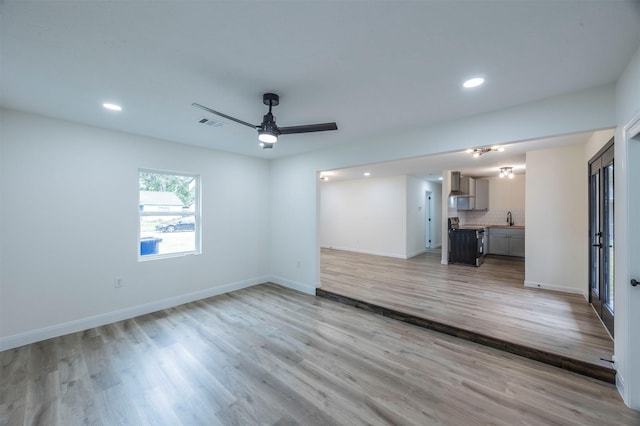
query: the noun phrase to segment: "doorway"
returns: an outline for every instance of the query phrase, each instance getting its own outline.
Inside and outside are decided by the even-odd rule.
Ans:
[[[614,314],[615,310],[614,301],[614,164],[614,142],[612,138],[589,162],[589,241],[590,247],[589,254],[589,301],[592,305],[613,338],[614,335]]]

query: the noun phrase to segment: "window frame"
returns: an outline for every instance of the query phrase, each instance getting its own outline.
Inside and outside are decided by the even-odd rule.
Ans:
[[[156,169],[138,168],[138,202],[137,209],[138,213],[137,230],[137,252],[138,262],[186,256],[189,255],[198,255],[202,253],[201,242],[201,187],[202,183],[200,174],[172,171]],[[162,175],[189,177],[195,179],[194,196],[194,210],[170,211],[154,211],[144,212],[140,207],[140,177],[142,173],[148,173]],[[178,216],[185,217],[194,216],[195,229],[194,232],[194,250],[169,253],[140,255],[140,248],[142,228],[141,226],[142,218],[151,216],[158,217],[173,217]]]

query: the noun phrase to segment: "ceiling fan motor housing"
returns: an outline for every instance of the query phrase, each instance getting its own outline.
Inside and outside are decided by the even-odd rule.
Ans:
[[[264,94],[263,95],[263,104],[269,106],[275,106],[279,105],[279,97],[277,94],[271,93],[266,93]]]
[[[280,132],[275,122],[275,118],[272,113],[269,112],[263,116],[263,121],[258,131],[266,132],[278,136]]]

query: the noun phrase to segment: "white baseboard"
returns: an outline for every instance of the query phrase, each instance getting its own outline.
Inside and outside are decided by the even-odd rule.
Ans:
[[[71,321],[5,337],[0,339],[0,351],[9,349],[71,333],[77,332],[146,314],[173,307],[198,300],[245,288],[271,281],[271,277],[264,276],[214,287],[207,289],[164,299],[106,313]]]
[[[616,372],[616,387],[620,395],[627,406],[629,406],[628,396],[625,393],[625,388],[624,379],[619,372]]]
[[[563,286],[545,283],[536,282],[530,281],[524,281],[524,285],[525,287],[545,289],[546,290],[550,290],[574,294],[579,294],[584,296],[583,290],[570,287]]]
[[[321,286],[318,282],[317,286],[314,286],[296,282],[282,277],[275,276],[271,276],[269,280],[270,282],[307,294],[312,295],[316,295],[316,288]]]
[[[353,252],[381,256],[396,258],[405,259],[409,258],[404,255],[399,254],[395,253],[382,252],[367,250],[365,250],[354,248],[349,247],[333,246],[320,247],[322,248],[333,249],[337,250]]]
[[[405,258],[407,259],[423,254],[427,252],[426,248],[412,253],[408,254],[409,255]]]

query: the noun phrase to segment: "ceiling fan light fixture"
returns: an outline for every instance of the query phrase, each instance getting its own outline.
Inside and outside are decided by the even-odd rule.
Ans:
[[[505,148],[498,145],[492,145],[494,146],[477,147],[479,148],[468,149],[464,152],[469,153],[474,155],[472,156],[476,158],[486,153],[491,152],[503,152]]]
[[[279,133],[278,129],[275,123],[275,119],[270,110],[263,118],[263,122],[261,124],[257,129],[258,133],[258,139],[262,142],[268,144],[273,144],[277,142]],[[271,110],[271,104],[270,107]]]
[[[276,134],[273,133],[268,130],[259,130],[258,132],[259,134],[258,139],[264,144],[272,144],[276,143],[278,139]]]
[[[272,149],[274,144],[272,143],[270,143],[260,142],[259,145],[262,149]]]
[[[513,171],[513,167],[501,167],[500,170],[499,177],[502,178],[507,177],[511,179],[515,178],[514,177]]]

